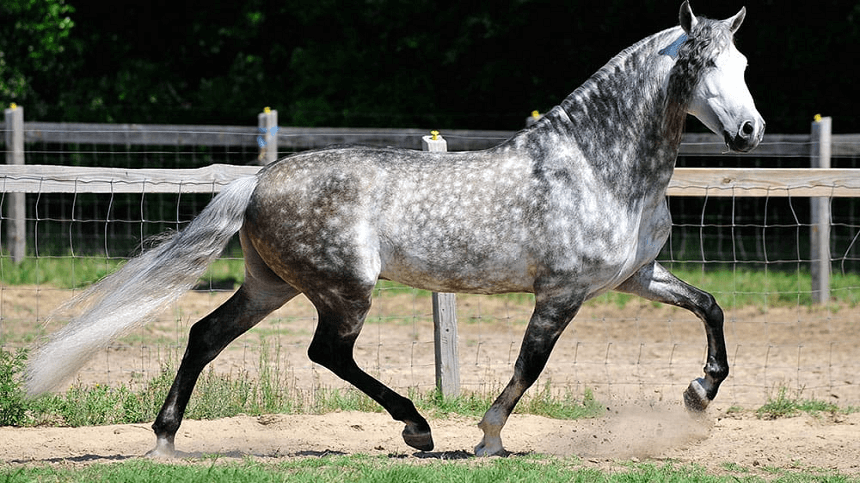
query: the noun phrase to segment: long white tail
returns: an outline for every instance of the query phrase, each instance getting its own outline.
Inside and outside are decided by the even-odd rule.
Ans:
[[[144,324],[160,309],[177,299],[195,284],[211,262],[219,256],[230,239],[242,226],[244,214],[257,183],[256,175],[234,181],[212,200],[209,204],[186,228],[170,237],[162,243],[131,260],[120,269],[92,286],[66,304],[57,313],[84,310],[81,314],[73,317],[65,327],[54,334],[31,355],[25,375],[25,386],[28,396],[33,397],[54,389],[81,368],[94,353],[106,347],[109,342]]]

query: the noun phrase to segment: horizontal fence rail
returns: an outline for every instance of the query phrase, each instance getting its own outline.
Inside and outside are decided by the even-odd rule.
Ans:
[[[44,193],[211,193],[218,192],[233,180],[257,173],[262,167],[218,164],[200,168],[186,169],[135,169],[80,167],[45,165],[0,165],[0,191],[5,192]]]
[[[184,125],[105,124],[89,123],[57,123],[27,122],[24,126],[25,134],[24,139],[28,144],[38,142],[68,144],[72,143],[139,146],[162,145],[192,146],[196,145],[217,146],[239,146],[254,147],[258,145],[257,137],[261,134],[258,128],[246,126]],[[355,144],[421,149],[421,137],[428,132],[422,129],[350,128],[319,128],[279,127],[276,134],[278,147],[290,151],[299,151],[332,145]],[[513,135],[515,131],[473,130],[446,130],[445,134],[454,150],[474,150],[488,148]],[[5,126],[0,123],[0,130],[5,130]]]
[[[194,169],[133,169],[78,167],[47,165],[0,165],[0,192],[47,193],[215,193],[239,177],[253,175],[262,168],[255,166],[241,166],[220,164]],[[860,191],[860,169],[827,169],[731,168],[676,168],[667,192],[668,196],[695,197],[856,197]]]
[[[24,122],[24,143],[34,143],[127,145],[132,146],[163,145],[190,146],[196,145],[257,147],[260,129],[250,126],[117,124]],[[424,129],[347,128],[319,128],[279,127],[276,135],[279,148],[289,151],[298,151],[340,144],[360,144],[421,149],[421,137],[428,132]],[[810,134],[766,134],[757,149],[747,156],[762,157],[810,157],[813,141]],[[451,151],[487,149],[514,135],[517,131],[451,129],[442,131]],[[725,141],[711,133],[684,133],[679,156],[722,156],[725,151]],[[832,155],[836,157],[860,156],[860,134],[833,134],[832,139]],[[0,123],[0,130],[6,131],[6,123]]]

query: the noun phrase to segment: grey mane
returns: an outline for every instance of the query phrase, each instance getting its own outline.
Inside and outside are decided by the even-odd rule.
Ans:
[[[672,171],[664,169],[667,163],[674,167],[684,127],[688,105],[702,71],[712,65],[719,52],[732,42],[732,33],[726,23],[699,17],[698,25],[681,44],[673,65],[664,61],[670,56],[660,53],[686,33],[679,27],[670,28],[646,38],[621,51],[537,123],[521,133],[519,141],[540,139],[548,143],[547,131],[554,131],[575,143],[595,170],[614,185],[631,191],[625,194],[631,199],[640,198],[644,183],[667,183]]]

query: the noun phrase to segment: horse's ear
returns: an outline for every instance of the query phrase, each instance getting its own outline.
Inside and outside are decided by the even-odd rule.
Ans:
[[[695,26],[698,24],[698,20],[693,13],[688,0],[686,0],[682,5],[680,11],[679,18],[680,16],[680,24],[686,33],[690,34]]]
[[[737,32],[744,20],[746,13],[745,7],[741,7],[743,8],[733,17],[727,20],[730,24],[730,29],[733,34]]]

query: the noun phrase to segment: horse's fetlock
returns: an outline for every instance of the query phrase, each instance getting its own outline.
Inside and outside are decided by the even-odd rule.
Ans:
[[[713,380],[718,383],[724,380],[728,377],[729,373],[729,368],[727,365],[723,365],[714,363],[710,363],[705,366],[704,370],[705,374]]]

